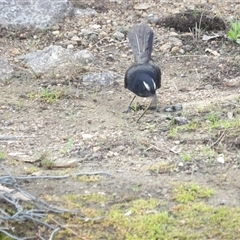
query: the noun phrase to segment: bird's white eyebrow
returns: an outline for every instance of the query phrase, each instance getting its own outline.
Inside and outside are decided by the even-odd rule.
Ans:
[[[151,79],[153,83],[154,89],[155,91],[156,89],[156,85],[153,79]]]
[[[150,87],[144,80],[143,83],[145,87],[148,91],[150,91]]]

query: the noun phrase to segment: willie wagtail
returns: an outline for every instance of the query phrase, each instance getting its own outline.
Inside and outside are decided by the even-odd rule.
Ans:
[[[137,121],[137,123],[153,103],[158,111],[156,90],[161,87],[161,70],[151,58],[152,49],[153,45],[154,34],[150,27],[145,23],[141,23],[141,24],[133,26],[129,31],[127,36],[131,47],[133,52],[135,63],[129,67],[125,74],[124,85],[125,87],[135,94],[136,94],[130,103],[129,108],[127,109],[131,109],[131,105],[137,95],[141,97],[152,97],[152,100],[149,105],[144,111]]]

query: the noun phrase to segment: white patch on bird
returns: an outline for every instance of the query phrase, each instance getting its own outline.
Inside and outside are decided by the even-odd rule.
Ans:
[[[156,89],[156,85],[153,79],[151,79],[153,83],[154,89],[155,91]]]
[[[144,80],[143,83],[145,87],[148,91],[150,91],[150,87]]]

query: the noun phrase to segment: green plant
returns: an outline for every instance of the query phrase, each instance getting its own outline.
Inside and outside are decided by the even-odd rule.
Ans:
[[[132,111],[136,112],[138,110],[138,106],[136,102],[135,104],[130,107],[134,110]]]
[[[0,160],[6,159],[5,158],[5,153],[1,152],[0,153]]]
[[[140,184],[136,184],[133,188],[134,193],[135,192],[139,192],[139,188],[141,185]]]
[[[52,104],[59,100],[63,95],[64,93],[62,90],[60,91],[53,90],[55,91],[50,91],[49,88],[41,88],[41,92],[40,97],[46,102]]]
[[[168,134],[169,138],[176,139],[178,135],[178,128],[176,127],[170,127],[169,132]]]
[[[208,119],[211,123],[212,121],[213,127],[213,128],[217,128],[219,119],[220,119],[220,114],[216,113],[211,113],[208,115]]]
[[[52,158],[48,152],[44,152],[40,155],[39,159],[40,163],[40,167],[41,166],[46,169],[52,169],[54,164],[54,162]]]
[[[185,129],[187,131],[194,131],[198,128],[200,124],[198,120],[196,120],[194,121],[189,123],[183,126],[182,129]]]
[[[181,159],[185,162],[190,162],[191,160],[191,155],[189,154],[185,153],[181,155]]]
[[[71,146],[72,148],[73,142],[73,138],[69,139],[69,140],[67,144],[64,149],[61,150],[61,151],[64,155],[68,153],[69,153]]]
[[[230,22],[231,26],[231,28],[228,32],[228,35],[230,39],[238,44],[240,44],[240,21],[236,20],[237,21],[232,21]]]
[[[173,199],[177,201],[179,203],[185,203],[190,202],[197,201],[204,198],[208,198],[212,196],[215,192],[214,190],[206,187],[202,187],[200,186],[196,183],[183,183],[185,184],[180,184],[174,188],[173,193]]]
[[[19,108],[21,109],[23,106],[23,100],[21,100],[23,99],[19,100],[18,105]]]

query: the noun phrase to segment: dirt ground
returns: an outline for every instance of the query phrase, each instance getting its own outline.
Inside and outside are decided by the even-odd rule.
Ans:
[[[0,39],[1,53],[14,63],[16,72],[14,78],[0,84],[0,136],[0,151],[4,156],[3,163],[14,176],[31,174],[39,176],[44,175],[61,175],[82,172],[91,173],[97,171],[110,173],[113,177],[101,175],[97,181],[79,181],[73,178],[58,180],[41,179],[21,182],[21,186],[37,197],[43,197],[50,194],[59,196],[71,193],[81,194],[95,192],[100,192],[113,195],[118,199],[155,197],[170,202],[173,183],[194,182],[214,189],[216,193],[208,201],[214,205],[240,206],[240,183],[238,177],[240,173],[240,99],[239,56],[240,46],[231,42],[226,36],[209,41],[196,40],[188,33],[179,33],[178,38],[182,40],[184,46],[189,45],[189,50],[183,54],[176,52],[161,52],[160,48],[171,31],[158,25],[153,25],[155,40],[153,57],[162,69],[162,86],[158,91],[160,112],[148,111],[139,123],[135,123],[142,110],[123,113],[134,95],[123,87],[123,77],[126,70],[134,60],[126,40],[109,42],[102,40],[91,48],[95,57],[93,71],[114,71],[119,75],[119,79],[109,87],[85,86],[80,82],[85,73],[65,79],[60,76],[49,78],[37,78],[20,63],[18,64],[16,59],[18,55],[55,43],[61,42],[61,38],[53,38],[50,30],[43,33],[38,43],[33,44],[33,34],[26,39],[17,34],[13,37],[11,30]],[[40,93],[42,87],[48,87],[49,91],[56,91],[62,93],[57,101],[51,105]],[[67,19],[61,26],[60,31],[64,32],[79,29],[81,24]],[[113,14],[115,4],[105,5],[103,9],[98,9],[99,13]],[[182,104],[182,111],[174,112],[165,112],[164,107]],[[185,117],[190,123],[180,126],[174,122],[173,117]],[[147,107],[150,99],[137,98],[136,103]],[[226,121],[235,121],[232,126],[225,127]],[[217,51],[220,56],[209,53],[206,49]],[[3,136],[15,136],[20,137],[7,139]],[[224,17],[229,18],[227,10]],[[96,20],[89,18],[91,24]],[[18,50],[17,56],[14,49]]]

